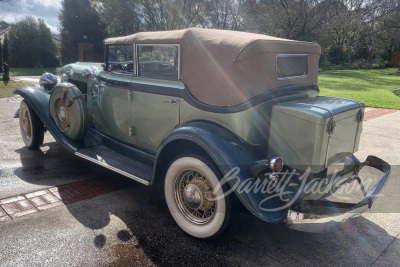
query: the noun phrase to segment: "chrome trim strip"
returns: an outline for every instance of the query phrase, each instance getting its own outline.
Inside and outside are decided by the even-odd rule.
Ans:
[[[82,154],[78,152],[73,153],[77,156],[92,162],[96,164],[109,169],[120,174],[129,178],[133,180],[143,184],[147,186],[149,185],[149,182],[140,178],[136,176],[121,170],[111,166],[104,162],[99,161],[87,156]]]
[[[138,63],[136,49],[136,45],[137,44],[133,43],[133,74],[136,75],[137,75],[138,71],[138,65],[137,65]]]
[[[328,168],[329,150],[330,144],[331,135],[328,136],[327,146],[326,157],[325,164],[325,168]]]

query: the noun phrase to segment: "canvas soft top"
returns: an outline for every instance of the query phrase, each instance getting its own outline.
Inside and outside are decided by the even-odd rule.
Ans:
[[[214,106],[235,106],[243,103],[263,92],[280,86],[297,83],[302,84],[317,84],[318,63],[320,52],[320,46],[315,43],[288,40],[265,35],[243,32],[224,30],[193,28],[180,30],[151,32],[142,32],[127,36],[106,39],[104,44],[181,44],[181,79],[186,85],[193,96],[203,103]],[[276,58],[277,54],[307,54],[309,70],[307,77],[295,79],[277,79],[276,74]]]

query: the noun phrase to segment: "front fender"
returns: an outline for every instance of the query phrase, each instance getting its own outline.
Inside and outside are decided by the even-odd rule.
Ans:
[[[17,88],[14,92],[14,94],[18,94],[23,97],[25,101],[28,105],[32,109],[42,122],[45,126],[47,130],[51,133],[55,140],[59,142],[64,148],[73,153],[77,151],[79,147],[79,143],[67,139],[59,129],[50,116],[49,109],[49,102],[50,94],[42,89],[34,87],[26,87]]]
[[[245,185],[250,183],[254,184],[255,179],[252,178],[250,167],[256,164],[251,155],[249,145],[233,133],[221,126],[210,122],[198,121],[193,121],[180,126],[167,135],[161,144],[157,152],[155,166],[157,165],[160,154],[165,147],[172,142],[179,140],[191,141],[201,147],[212,159],[223,176],[221,183],[228,183],[231,190],[233,190],[238,198],[249,211],[259,218],[265,221],[272,222],[282,221],[286,215],[286,211],[276,211],[272,212],[266,211],[261,207],[261,202],[264,207],[268,207],[274,210],[283,204],[273,197],[266,201],[268,195],[260,190],[241,190]]]

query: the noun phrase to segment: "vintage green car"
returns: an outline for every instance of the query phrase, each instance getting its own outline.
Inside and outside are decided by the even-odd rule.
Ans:
[[[146,32],[105,40],[105,60],[104,64],[76,63],[62,67],[61,83],[57,83],[55,76],[46,72],[40,79],[41,88],[21,87],[14,92],[24,97],[18,113],[23,141],[29,149],[39,149],[42,144],[44,132],[48,130],[63,147],[77,156],[112,170],[146,185],[163,182],[166,203],[176,223],[188,234],[198,238],[214,238],[223,232],[233,211],[233,199],[239,200],[252,214],[267,222],[285,222],[290,229],[314,232],[325,232],[336,228],[337,224],[368,209],[390,176],[390,164],[372,155],[362,163],[353,156],[359,145],[365,107],[362,103],[347,99],[318,96],[318,65],[321,47],[314,43],[289,40],[258,34],[221,30],[191,28],[181,30],[158,32]],[[365,196],[360,202],[354,204],[326,201],[325,197],[335,193],[342,185],[357,180]],[[380,170],[385,174],[367,194],[358,174],[361,168],[367,165]]]

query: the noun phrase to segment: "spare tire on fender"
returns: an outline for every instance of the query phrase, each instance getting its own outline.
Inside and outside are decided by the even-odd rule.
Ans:
[[[64,134],[68,138],[75,141],[81,140],[87,132],[88,124],[87,106],[84,95],[81,92],[74,84],[67,84],[60,84],[53,89],[51,93],[49,106],[50,108],[50,115],[58,127]]]

